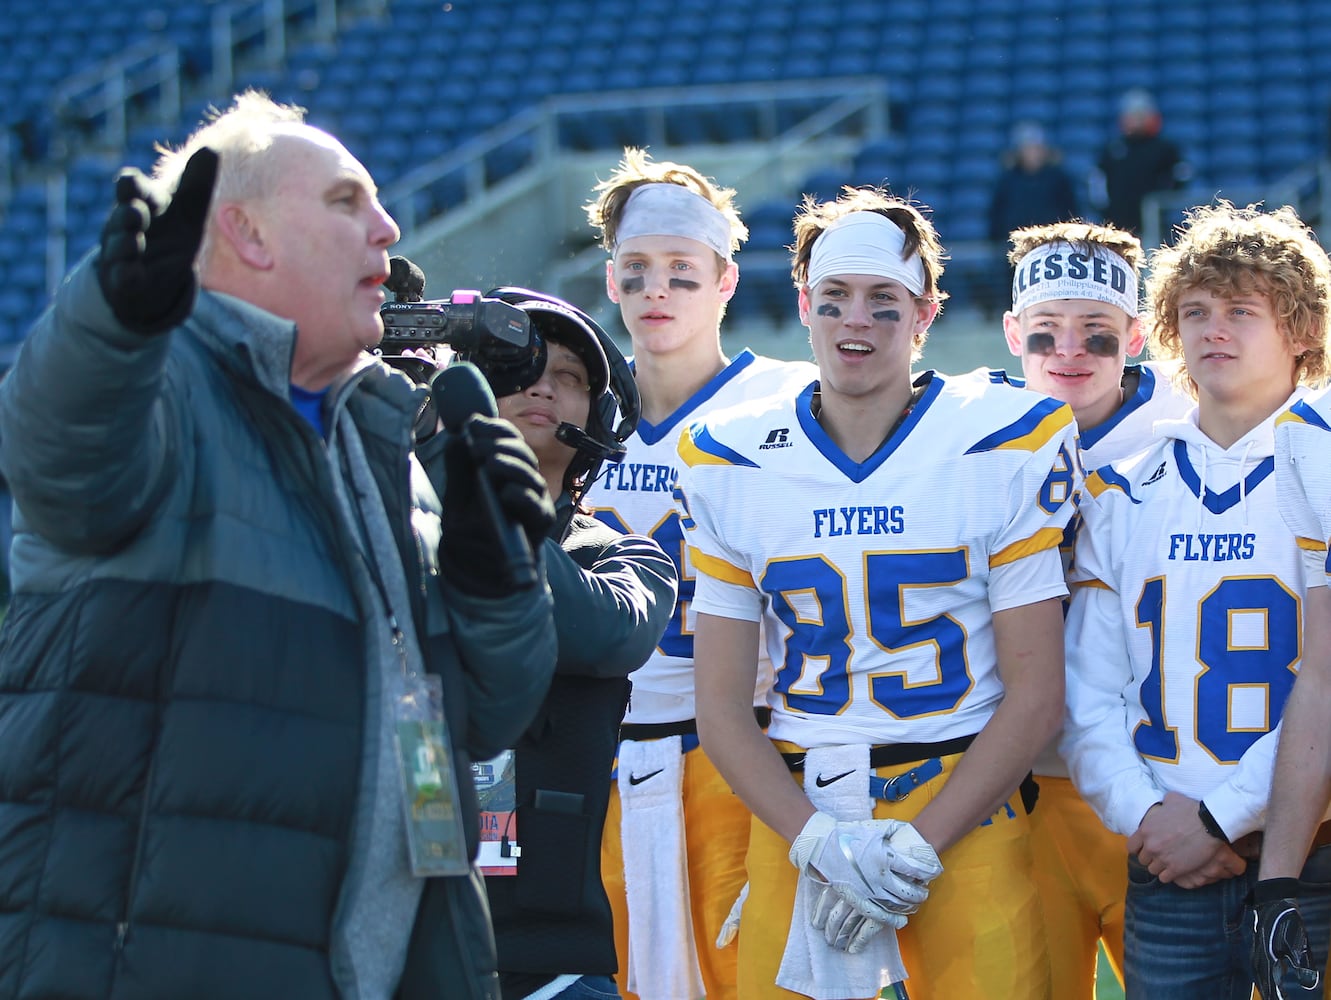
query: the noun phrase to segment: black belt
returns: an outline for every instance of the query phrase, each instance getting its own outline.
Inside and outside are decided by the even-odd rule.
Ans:
[[[908,743],[872,746],[869,753],[869,766],[873,769],[903,765],[935,757],[942,757],[965,751],[976,738],[973,734],[935,743]],[[803,770],[806,754],[801,752],[782,752],[788,768],[794,773]]]
[[[639,741],[659,739],[675,736],[688,736],[697,734],[696,719],[690,719],[678,722],[653,724],[636,724],[626,723],[621,725],[619,731],[619,741],[630,740]],[[761,728],[767,729],[771,721],[771,710],[766,707],[754,707],[755,718]]]
[[[903,765],[964,752],[973,742],[975,738],[975,734],[935,743],[908,743],[872,746],[869,753],[869,765],[872,770]],[[1027,814],[1033,813],[1040,790],[1031,771],[1023,779],[1019,788],[1024,809]],[[802,752],[783,752],[782,756],[791,772],[803,771],[806,753]]]

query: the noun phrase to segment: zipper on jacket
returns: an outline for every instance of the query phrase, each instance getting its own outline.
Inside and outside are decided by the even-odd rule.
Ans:
[[[134,894],[138,881],[145,844],[150,801],[157,764],[161,724],[161,708],[160,703],[154,715],[154,739],[150,751],[150,761],[142,795],[134,848],[121,918],[117,923],[113,951],[118,954],[122,952],[127,941],[131,928],[130,916]],[[117,973],[113,970],[113,982]]]

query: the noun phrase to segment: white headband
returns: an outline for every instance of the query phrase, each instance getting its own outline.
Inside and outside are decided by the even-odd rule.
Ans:
[[[648,183],[635,188],[625,203],[616,232],[616,248],[629,239],[640,236],[677,236],[695,240],[704,244],[728,261],[732,259],[732,233],[730,220],[705,198],[681,185],[670,183]]]
[[[1131,317],[1138,316],[1138,280],[1132,268],[1122,256],[1103,246],[1090,246],[1091,254],[1064,241],[1040,245],[1024,256],[1015,268],[1012,287],[1012,312],[1018,315],[1032,305],[1055,299],[1089,299],[1117,306]]]
[[[905,233],[890,220],[877,212],[860,211],[850,213],[834,221],[816,238],[810,253],[807,284],[811,288],[830,275],[866,274],[897,280],[914,295],[923,295],[925,286],[924,265],[917,253],[904,260]]]

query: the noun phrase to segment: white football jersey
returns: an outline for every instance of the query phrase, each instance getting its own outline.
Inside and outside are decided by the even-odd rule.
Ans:
[[[1196,405],[1194,401],[1173,387],[1166,370],[1155,362],[1125,366],[1124,379],[1136,374],[1136,388],[1109,419],[1088,430],[1079,430],[1080,461],[1083,470],[1089,471],[1125,458],[1150,446],[1155,421],[1180,418]],[[1068,777],[1068,769],[1057,753],[1056,745],[1050,745],[1037,759],[1033,766],[1034,774]],[[1071,569],[1073,535],[1077,521],[1075,516],[1065,535],[1063,551],[1065,569]]]
[[[1125,367],[1125,379],[1134,373],[1138,376],[1136,389],[1110,418],[1090,430],[1079,430],[1079,443],[1082,468],[1088,472],[1126,457],[1148,447],[1153,439],[1153,425],[1160,420],[1178,419],[1196,405],[1195,401],[1174,388],[1166,371],[1156,362]]]
[[[693,646],[694,571],[686,556],[683,534],[672,496],[678,464],[676,444],[682,423],[714,410],[776,394],[792,395],[817,377],[817,369],[807,362],[785,362],[759,356],[746,349],[659,425],[642,421],[626,443],[627,453],[621,464],[607,463],[582,501],[600,519],[618,530],[651,536],[674,561],[679,577],[676,609],[651,658],[631,676],[633,690],[624,722],[638,724],[681,722],[694,719]],[[770,667],[761,672],[754,703],[765,704]]]
[[[1304,574],[1296,541],[1279,516],[1274,475],[1274,414],[1227,450],[1220,447],[1198,429],[1195,409],[1184,419],[1158,423],[1153,446],[1119,463],[1087,472],[1070,580],[1075,588],[1067,623],[1068,709],[1061,749],[1080,792],[1113,832],[1133,834],[1147,809],[1171,790],[1202,800],[1231,839],[1261,827],[1270,784],[1279,717],[1296,675],[1300,653]]]
[[[1280,512],[1288,528],[1293,532],[1304,555],[1307,586],[1331,585],[1331,561],[1328,557],[1328,542],[1331,538],[1331,389],[1299,401],[1277,418],[1275,433],[1276,447],[1276,482]]]
[[[993,613],[1062,596],[1066,590],[1057,550],[1079,481],[1072,410],[1054,400],[981,379],[924,373],[915,382],[924,392],[908,417],[867,461],[855,464],[836,446],[812,414],[813,384],[796,396],[730,410],[689,426],[681,437],[680,498],[691,559],[699,575],[693,606],[712,615],[761,622],[776,674],[769,736],[808,747],[854,743],[935,742],[978,733],[1002,698],[992,627]]]

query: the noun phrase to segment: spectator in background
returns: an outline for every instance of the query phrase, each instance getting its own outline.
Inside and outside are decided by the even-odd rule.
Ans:
[[[520,589],[497,577],[501,541],[480,512],[477,464],[485,461],[503,512],[537,548],[555,515],[532,453],[509,423],[473,416],[441,445],[437,469],[422,469],[411,431],[426,394],[366,352],[380,341],[388,248],[399,236],[366,170],[335,137],[303,122],[303,111],[250,91],[157,161],[154,178],[124,171],[100,243],[61,284],[0,387],[0,465],[16,503],[11,607],[0,634],[0,995],[411,1000],[496,997],[494,942],[474,857],[479,833],[469,761],[492,756],[518,738],[545,696],[557,642],[544,575]]]
[[[1011,147],[1003,155],[1003,170],[996,183],[989,209],[989,240],[1005,246],[1010,233],[1025,227],[1072,220],[1077,216],[1077,202],[1074,181],[1061,162],[1061,153],[1048,144],[1043,128],[1035,122],[1023,121],[1013,127]]]
[[[1090,179],[1091,201],[1100,212],[1105,223],[1141,235],[1143,220],[1143,199],[1149,194],[1180,189],[1191,176],[1191,168],[1175,143],[1161,135],[1162,118],[1153,98],[1146,90],[1138,88],[1127,91],[1119,103],[1119,135],[1110,140],[1102,149]]]
[[[1017,122],[1012,131],[1010,148],[1003,153],[1003,169],[995,185],[989,207],[988,236],[1001,260],[995,267],[995,280],[1001,275],[1003,280],[986,298],[986,312],[992,314],[1002,309],[1014,273],[1005,251],[1009,234],[1025,227],[1068,221],[1077,217],[1077,201],[1074,181],[1062,164],[1060,152],[1049,145],[1043,128],[1033,121]]]

